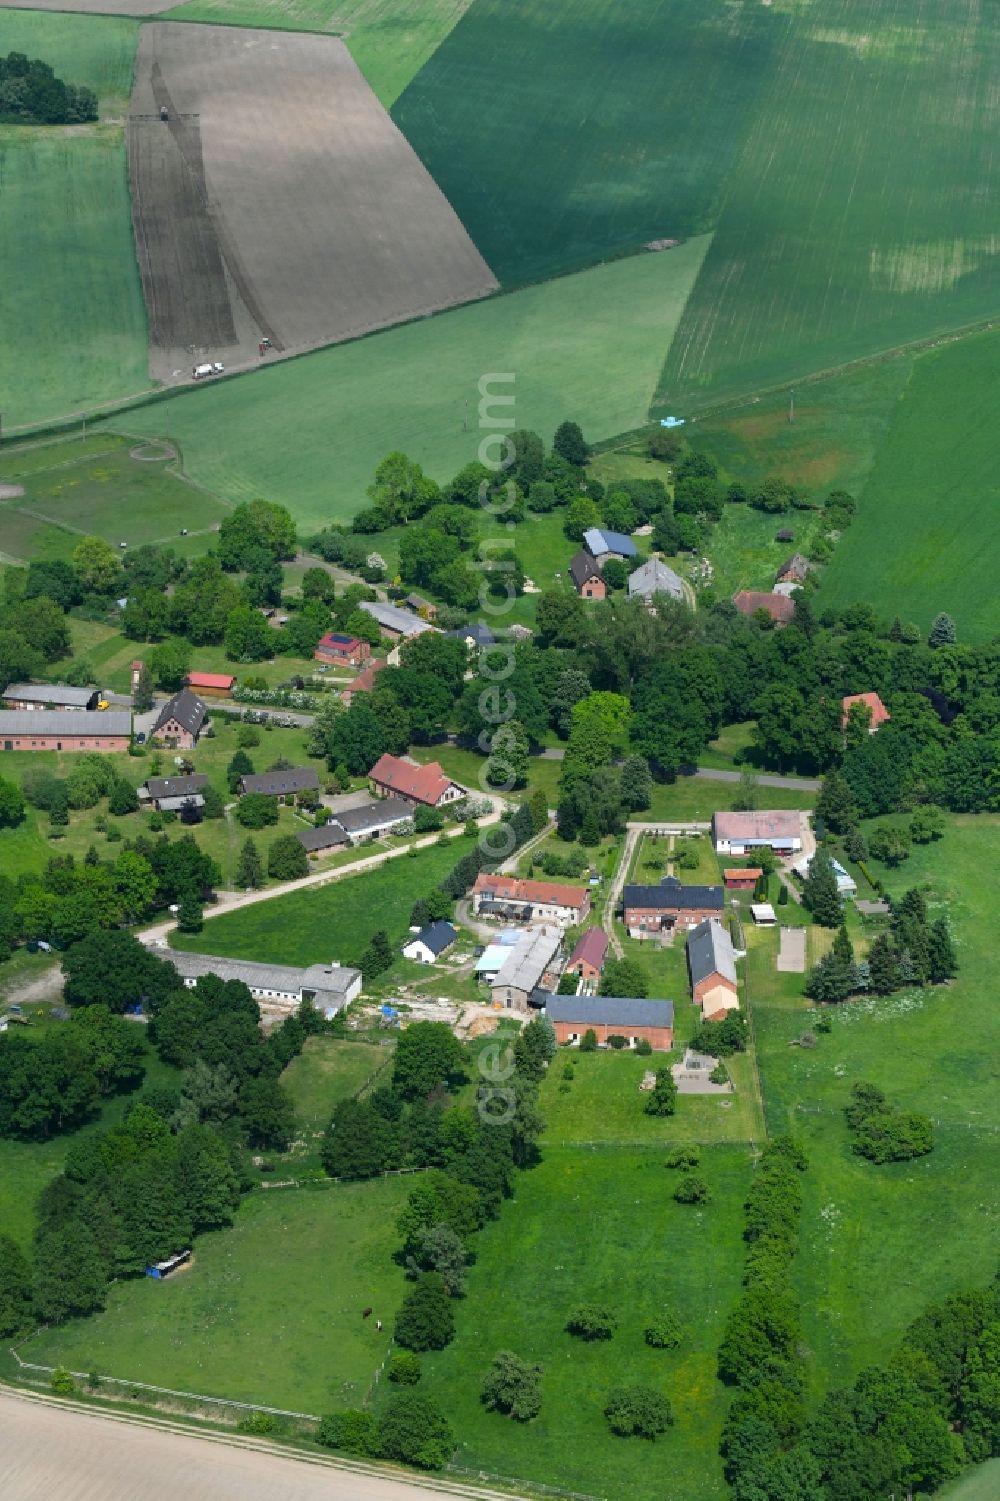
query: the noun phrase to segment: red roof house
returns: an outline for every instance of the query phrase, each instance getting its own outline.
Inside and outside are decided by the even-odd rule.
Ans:
[[[588,887],[516,878],[493,873],[480,873],[473,887],[473,906],[475,914],[528,918],[541,921],[550,920],[564,924],[581,922],[589,911],[590,895]]]
[[[585,931],[578,940],[566,966],[567,971],[578,974],[585,980],[597,980],[603,969],[609,942],[607,933],[602,928],[592,927]]]
[[[331,662],[358,666],[371,656],[371,646],[367,641],[341,633],[330,631],[321,636],[314,651],[314,659],[323,662]]]
[[[858,703],[864,705],[870,710],[869,733],[873,734],[879,729],[881,725],[889,721],[891,717],[877,692],[868,692],[859,694],[848,695],[842,698],[842,724],[845,729],[849,721],[851,708]]]
[[[794,600],[789,596],[770,592],[740,591],[732,599],[737,610],[745,616],[751,617],[759,610],[764,610],[777,625],[784,625],[793,619],[795,607]]]
[[[354,696],[360,693],[371,692],[377,675],[388,665],[384,658],[369,660],[366,666],[362,669],[351,683],[345,685],[341,690],[341,702],[348,708]]]
[[[383,754],[369,772],[372,789],[377,796],[400,798],[411,804],[420,804],[431,807],[440,807],[465,797],[465,789],[445,775],[439,763],[432,762],[422,765],[407,758]]]
[[[761,867],[735,867],[725,869],[723,873],[724,883],[727,889],[753,889],[757,881],[764,873]]]
[[[230,694],[236,682],[234,675],[192,671],[187,674],[187,683],[189,687],[203,694]]]

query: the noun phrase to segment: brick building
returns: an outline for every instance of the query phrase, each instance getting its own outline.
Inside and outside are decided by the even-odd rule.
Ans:
[[[607,587],[596,560],[587,552],[581,549],[570,561],[569,571],[578,595],[584,599],[604,600],[607,595]]]
[[[690,928],[707,919],[721,916],[724,909],[724,892],[722,886],[684,885],[675,877],[670,876],[654,886],[626,884],[623,893],[623,921],[632,936],[640,938],[667,930]]]
[[[647,1039],[654,1051],[670,1051],[673,1043],[673,1004],[669,1000],[624,998],[597,996],[567,996],[551,995],[546,999],[545,1014],[552,1024],[558,1043],[578,1046],[587,1030],[594,1030],[598,1043],[606,1045],[610,1036],[622,1036],[630,1049],[641,1039]]]
[[[99,697],[99,691],[92,687],[79,687],[61,684],[13,683],[8,686],[3,695],[3,704],[7,709],[29,711],[48,710],[81,711],[96,709]]]
[[[802,849],[804,814],[796,810],[756,810],[752,811],[720,811],[713,816],[712,829],[716,852],[720,854],[742,856],[767,845],[776,854],[793,854]]]
[[[314,659],[321,662],[358,667],[371,657],[371,646],[367,641],[341,633],[330,631],[321,636],[314,651]]]
[[[183,688],[163,705],[153,726],[152,735],[162,740],[171,748],[190,749],[196,745],[207,716],[207,710],[201,699],[188,688]]]
[[[585,982],[596,982],[602,973],[609,943],[608,935],[601,928],[593,927],[581,934],[566,965],[566,971],[577,975]]]
[[[372,789],[376,796],[400,798],[409,803],[441,808],[466,796],[466,789],[446,776],[437,761],[421,764],[407,758],[383,754],[369,772]]]
[[[236,682],[235,676],[228,674],[193,671],[188,673],[186,681],[189,688],[201,695],[220,697],[231,694]]]
[[[478,876],[473,888],[473,909],[475,914],[519,921],[554,922],[564,927],[578,924],[586,918],[590,905],[589,889],[582,886],[530,880],[484,872]]]
[[[693,1000],[702,1007],[702,1020],[721,1020],[730,1010],[738,1009],[737,980],[734,949],[729,933],[721,922],[709,920],[699,924],[688,932],[686,945]]]
[[[107,711],[30,709],[0,711],[0,747],[4,751],[53,750],[71,752],[96,751],[128,751],[131,737],[131,714],[127,711]]]

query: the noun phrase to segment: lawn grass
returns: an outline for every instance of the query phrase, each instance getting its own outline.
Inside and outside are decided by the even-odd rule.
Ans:
[[[938,1492],[939,1501],[993,1501],[1000,1490],[1000,1459],[993,1459],[972,1469],[960,1479]]]
[[[409,754],[418,762],[438,761],[445,773],[470,789],[475,796],[487,790],[483,779],[487,758],[476,751],[464,747],[443,743],[426,746],[411,746]],[[545,790],[551,808],[558,802],[558,788],[562,766],[562,760],[536,754],[529,757],[526,787],[511,795],[516,799],[526,799],[536,790]]]
[[[802,1299],[810,1378],[815,1391],[846,1381],[867,1363],[885,1358],[908,1323],[932,1301],[989,1279],[995,1270],[1000,1230],[995,1164],[998,1121],[995,1080],[1000,1027],[995,1007],[983,1003],[983,976],[993,971],[995,943],[992,889],[982,872],[991,869],[1000,830],[999,818],[952,817],[943,841],[918,849],[886,882],[897,896],[910,885],[929,883],[932,916],[948,913],[963,969],[952,985],[831,1008],[832,1029],[810,1052],[788,1044],[811,1026],[809,1003],[795,997],[802,977],[780,976],[755,959],[756,943],[776,944],[774,935],[755,935],[749,958],[752,1005],[769,1129],[797,1131],[809,1156],[801,1249],[794,1274]],[[843,1114],[852,1083],[863,1078],[881,1086],[895,1103],[926,1111],[935,1121],[935,1148],[929,1156],[912,1162],[877,1167],[852,1154]]]
[[[739,790],[737,783],[715,781],[695,776],[679,776],[675,782],[654,784],[650,808],[635,816],[639,819],[674,819],[678,821],[709,822],[714,812],[731,809]],[[816,793],[804,790],[777,788],[761,788],[760,805],[777,808],[808,809],[814,805]]]
[[[321,1189],[259,1191],[243,1200],[232,1227],[198,1237],[191,1269],[162,1283],[143,1277],[111,1286],[106,1312],[43,1333],[28,1344],[25,1358],[222,1397],[320,1414],[342,1405],[359,1406],[388,1346],[394,1315],[406,1288],[403,1272],[391,1259],[396,1243],[395,1219],[413,1184],[408,1177]],[[375,1318],[361,1319],[364,1307],[372,1307],[386,1327],[379,1333]]]
[[[288,1065],[281,1075],[281,1082],[290,1094],[295,1111],[296,1135],[289,1151],[283,1154],[275,1176],[282,1178],[290,1174],[300,1177],[305,1169],[320,1175],[319,1144],[337,1103],[342,1099],[356,1094],[391,1065],[394,1048],[322,1035],[308,1037],[303,1049]]]
[[[939,610],[954,615],[961,640],[988,640],[1000,630],[1000,615],[993,562],[1000,544],[996,473],[990,431],[991,396],[1000,349],[1000,334],[988,333],[959,340],[915,359],[908,383],[899,400],[854,521],[822,576],[819,605],[839,607],[861,600],[871,601],[887,621],[897,614],[927,630]]]
[[[432,890],[463,853],[461,841],[450,840],[444,845],[437,844],[391,861],[377,869],[320,887],[297,891],[267,902],[246,907],[213,919],[199,935],[173,933],[170,940],[175,947],[226,956],[302,965],[335,959],[346,964],[356,964],[376,930],[384,929],[393,947],[401,943],[408,927],[410,909],[418,897]]]
[[[642,1109],[648,1096],[639,1089],[645,1072],[678,1063],[683,1049],[681,1045],[673,1054],[638,1055],[628,1050],[581,1053],[578,1048],[560,1048],[542,1084],[540,1102],[547,1128],[546,1139],[552,1146],[585,1145],[610,1142],[635,1147],[651,1147],[693,1142],[708,1146],[724,1142],[749,1142],[763,1135],[752,1088],[737,1088],[735,1095],[679,1095],[673,1117],[651,1117]],[[697,1013],[683,993],[675,995],[675,1013],[679,1022],[682,1009]],[[565,1080],[562,1072],[567,1063],[573,1064],[573,1079]]]
[[[788,22],[758,6],[733,12],[717,0],[634,0],[626,7],[609,0],[519,0],[514,23],[506,0],[477,0],[396,103],[392,114],[443,190],[503,285],[525,284],[636,250],[651,240],[694,236],[712,227],[727,174],[738,156],[752,102],[768,71],[769,54]]]
[[[1000,122],[1000,101],[989,88],[1000,60],[1000,30],[995,13],[952,0],[930,8],[921,0],[820,0],[810,5],[774,6],[769,19],[783,34],[774,41],[753,110],[746,112],[744,146],[730,172],[710,252],[667,359],[657,408],[690,410],[990,318],[996,311],[1000,275],[992,199],[998,170],[987,148]]]
[[[138,461],[130,457],[131,440],[104,432],[87,438],[5,451],[0,458],[0,482],[20,484],[25,495],[0,503],[0,534],[4,552],[25,562],[35,558],[70,557],[82,535],[99,535],[116,545],[123,540],[133,547],[149,543],[174,547],[183,528],[203,534],[202,546],[207,548],[229,506],[185,482],[170,465]]]
[[[658,1501],[666,1494],[696,1501],[713,1501],[726,1495],[716,1450],[728,1398],[713,1374],[723,1322],[738,1294],[741,1266],[742,1201],[750,1174],[750,1154],[738,1147],[716,1147],[704,1153],[702,1168],[714,1198],[704,1210],[677,1205],[670,1198],[676,1175],[664,1171],[661,1152],[608,1145],[596,1150],[545,1145],[541,1165],[518,1177],[514,1198],[479,1236],[466,1299],[459,1305],[457,1338],[447,1350],[424,1357],[424,1383],[448,1413],[460,1440],[456,1462],[469,1468],[599,1496],[629,1496],[638,1501]],[[529,1426],[484,1410],[478,1395],[491,1355],[504,1348],[543,1365],[541,1413]],[[609,1433],[601,1409],[609,1387],[633,1383],[649,1384],[669,1396],[676,1424],[655,1446],[618,1439]],[[563,1331],[571,1309],[581,1301],[607,1302],[620,1321],[613,1340],[588,1345]],[[644,1344],[642,1328],[664,1306],[676,1311],[687,1332],[675,1351],[654,1351]]]
[[[176,7],[165,7],[164,17],[172,21],[198,21],[265,28],[322,32],[340,34],[383,106],[388,110],[405,87],[420,70],[469,6],[470,0],[284,0],[282,0],[190,0]]]
[[[550,441],[556,426],[571,413],[592,441],[632,428],[643,422],[663,354],[705,251],[703,238],[666,254],[625,260],[504,297],[498,297],[129,411],[128,428],[154,437],[168,435],[180,445],[185,472],[217,494],[234,502],[262,495],[288,506],[305,527],[345,519],[362,506],[377,463],[392,449],[402,449],[440,481],[447,480],[477,454],[480,379],[491,372],[510,373],[514,381],[494,381],[490,389],[498,396],[514,395],[515,407],[491,410]]]
[[[0,407],[5,431],[150,388],[146,362],[146,321],[132,237],[123,130],[119,122],[69,127],[0,126],[0,174],[5,209],[0,217],[0,265],[17,270],[0,278],[0,323],[17,354],[0,363]],[[4,12],[4,50],[19,50],[50,63],[60,77],[98,92],[102,122],[123,115],[129,91],[138,25],[129,19],[27,12]],[[3,542],[3,552],[19,556],[13,545]]]

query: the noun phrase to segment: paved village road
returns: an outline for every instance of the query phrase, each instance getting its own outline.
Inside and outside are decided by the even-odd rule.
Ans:
[[[0,1393],[0,1494],[12,1501],[202,1501],[434,1501],[443,1494],[482,1498],[498,1495],[437,1479],[413,1480],[322,1460],[289,1457],[271,1446],[192,1431],[168,1424],[148,1423],[112,1413],[96,1413],[40,1398],[16,1395],[8,1389]]]

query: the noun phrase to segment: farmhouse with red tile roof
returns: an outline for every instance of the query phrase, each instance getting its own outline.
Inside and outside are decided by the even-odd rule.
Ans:
[[[407,758],[383,754],[371,769],[369,776],[373,792],[378,796],[400,798],[411,804],[420,804],[430,807],[442,807],[466,796],[466,790],[445,775],[439,763],[435,761],[422,765]]]

